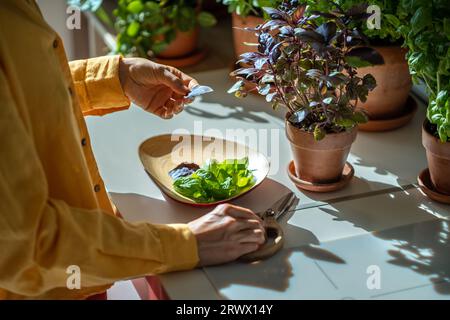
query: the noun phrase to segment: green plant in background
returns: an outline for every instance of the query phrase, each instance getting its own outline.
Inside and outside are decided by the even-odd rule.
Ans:
[[[216,0],[222,3],[228,7],[228,12],[231,13],[235,12],[240,16],[245,17],[249,15],[262,16],[264,15],[262,8],[265,7],[278,7],[284,0]]]
[[[193,0],[119,0],[118,5],[114,12],[116,19],[115,25],[118,32],[117,45],[117,52],[127,55],[146,57],[157,54],[164,50],[170,42],[174,40],[178,31],[185,32],[193,30],[198,26],[203,27],[210,27],[216,24],[217,21],[214,16],[210,13],[200,10],[201,5],[201,1]]]
[[[392,42],[402,41],[402,35],[399,28],[407,22],[401,18],[406,16],[398,14],[402,11],[400,4],[401,0],[370,0],[366,1],[356,0],[336,0],[332,1],[326,0],[306,0],[309,6],[309,10],[315,10],[323,12],[327,12],[332,10],[336,10],[338,7],[344,10],[347,10],[353,7],[360,6],[368,6],[375,5],[380,8],[380,28],[368,28],[367,20],[365,19],[355,22],[355,26],[361,29],[367,37],[373,41]]]
[[[401,0],[401,6],[399,11],[399,15],[404,18],[408,18],[408,22],[399,28],[405,40],[405,45],[409,50],[407,55],[410,72],[415,82],[424,81],[429,97],[429,103],[427,111],[427,117],[430,123],[434,125],[435,134],[439,137],[442,142],[450,141],[450,9],[448,0]]]

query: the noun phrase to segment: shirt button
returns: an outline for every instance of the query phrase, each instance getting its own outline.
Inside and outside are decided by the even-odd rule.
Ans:
[[[97,194],[100,190],[100,185],[96,184],[94,187],[94,190]]]
[[[87,139],[86,138],[82,138],[81,140],[81,144],[82,146],[86,146],[87,144]]]
[[[56,38],[53,42],[53,48],[55,48],[55,50],[58,46],[58,41]]]
[[[73,96],[73,91],[71,87],[68,87],[69,94],[72,96]]]

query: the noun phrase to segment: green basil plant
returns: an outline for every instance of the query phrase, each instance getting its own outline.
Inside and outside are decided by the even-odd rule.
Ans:
[[[427,111],[427,117],[433,128],[434,134],[439,137],[442,142],[446,142],[450,141],[450,8],[448,0],[401,0],[401,9],[399,13],[401,16],[409,18],[409,22],[400,28],[402,35],[405,39],[405,45],[409,50],[407,56],[409,66],[413,79],[416,83],[421,81],[425,84],[429,97],[429,103]]]

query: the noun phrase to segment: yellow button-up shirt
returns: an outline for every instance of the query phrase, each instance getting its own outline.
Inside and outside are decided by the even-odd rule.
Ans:
[[[117,280],[184,269],[193,268],[198,262],[196,239],[186,225],[154,225],[146,223],[131,224],[116,217],[102,181],[93,155],[83,115],[99,115],[128,108],[129,102],[122,90],[118,76],[119,56],[113,56],[72,62],[69,67],[61,40],[43,19],[35,2],[30,0],[1,0],[0,5],[0,298],[82,298],[103,291]],[[66,284],[69,277],[68,268],[75,265],[81,270],[81,289],[68,289]]]

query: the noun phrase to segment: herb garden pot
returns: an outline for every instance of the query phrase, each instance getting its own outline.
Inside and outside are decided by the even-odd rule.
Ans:
[[[357,132],[356,127],[347,132],[328,134],[321,140],[315,141],[313,133],[305,131],[296,127],[286,120],[286,135],[291,144],[295,167],[295,173],[297,177],[304,181],[317,184],[330,184],[338,182],[341,180],[348,155],[352,144],[356,138]]]
[[[187,56],[194,52],[197,48],[199,32],[199,27],[194,29],[186,32],[177,31],[175,39],[161,52],[158,55],[159,58],[169,58],[169,59],[182,57]]]
[[[442,143],[439,138],[429,132],[431,131],[431,126],[429,122],[425,121],[422,128],[422,143],[426,151],[427,158],[430,176],[432,185],[436,191],[444,195],[450,196],[450,142]]]
[[[404,117],[410,113],[414,113],[415,109],[410,106],[407,102],[412,83],[406,59],[406,49],[394,45],[392,46],[378,46],[372,47],[383,57],[385,64],[361,68],[358,69],[358,75],[362,77],[367,74],[372,74],[377,82],[377,87],[369,94],[366,102],[358,105],[368,113],[369,120],[375,120],[379,124],[377,128],[373,128],[373,124],[367,131],[383,131],[393,129],[391,125],[387,130],[383,125],[383,120],[391,120],[397,118]],[[360,129],[365,131],[365,126],[361,124]],[[404,122],[399,121],[398,126],[404,125]]]
[[[248,52],[250,47],[244,44],[247,43],[257,43],[258,40],[254,33],[242,29],[248,27],[253,28],[260,24],[264,23],[264,18],[250,15],[246,17],[242,17],[233,12],[232,17],[233,39],[236,58],[238,60],[241,54]]]
[[[183,67],[194,65],[200,62],[204,58],[206,54],[205,50],[198,49],[199,28],[197,28],[187,32],[178,31],[176,36],[174,40],[161,52],[157,56],[155,60],[159,63],[173,66],[178,68]]]

